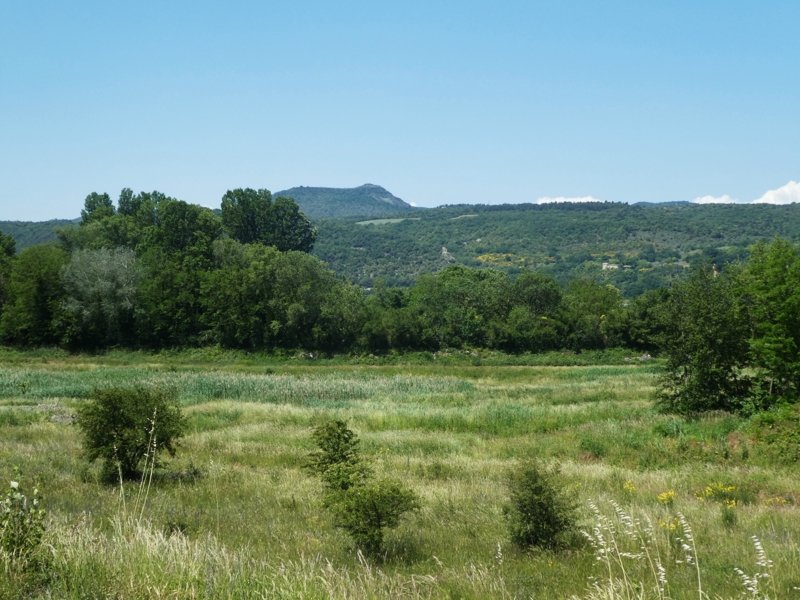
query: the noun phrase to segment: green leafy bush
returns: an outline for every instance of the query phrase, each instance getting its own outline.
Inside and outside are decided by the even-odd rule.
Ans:
[[[0,502],[0,555],[7,566],[20,570],[27,570],[35,561],[36,555],[40,547],[45,528],[44,523],[45,511],[41,508],[38,488],[34,488],[30,495],[26,494],[18,476],[10,485],[4,497]]]
[[[85,454],[90,461],[103,460],[103,478],[107,481],[113,481],[118,477],[129,479],[140,475],[139,466],[146,458],[149,464],[156,465],[156,457],[163,449],[174,456],[176,440],[183,435],[184,421],[180,408],[174,397],[164,389],[139,387],[135,388],[114,388],[94,390],[88,403],[79,408],[77,422],[83,433]]]
[[[349,429],[344,421],[338,420],[330,420],[314,428],[312,435],[318,449],[309,455],[307,465],[308,469],[321,478],[330,491],[344,491],[355,485],[363,482],[369,475],[369,470],[361,458],[358,446],[359,441],[355,433]]]
[[[521,464],[509,473],[507,482],[510,495],[510,502],[504,510],[511,538],[514,544],[523,549],[535,547],[554,550],[569,545],[573,540],[577,532],[576,513],[576,503],[570,496],[561,478],[558,467],[547,468],[538,461],[529,461]]]
[[[374,558],[381,558],[384,552],[384,537],[386,529],[396,528],[405,513],[419,508],[419,501],[415,493],[397,482],[385,479],[374,481],[370,468],[363,461],[358,448],[359,441],[355,433],[349,429],[344,421],[335,420],[318,425],[312,434],[318,449],[309,455],[307,467],[322,480],[327,488],[323,503],[332,512],[337,526],[348,532],[358,548],[365,554]]]
[[[337,525],[347,531],[359,549],[367,555],[379,558],[383,552],[385,530],[395,528],[404,514],[420,508],[419,501],[415,493],[397,482],[384,479],[376,481],[369,480],[362,484],[353,486],[342,492],[329,497],[329,507],[332,511]]]

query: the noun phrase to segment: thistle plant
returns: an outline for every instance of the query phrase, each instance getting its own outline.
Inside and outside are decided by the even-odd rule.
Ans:
[[[39,490],[35,487],[28,496],[20,482],[19,472],[14,480],[12,480],[4,497],[0,502],[0,558],[9,567],[21,570],[25,570],[32,564],[36,554],[40,547],[45,528],[44,524],[45,512],[40,503]]]

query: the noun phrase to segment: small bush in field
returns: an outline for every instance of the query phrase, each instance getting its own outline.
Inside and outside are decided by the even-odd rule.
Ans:
[[[79,409],[77,423],[83,433],[85,454],[90,461],[103,460],[103,478],[110,482],[121,476],[127,479],[137,476],[142,462],[147,458],[148,463],[155,465],[157,454],[163,450],[174,456],[176,440],[183,435],[184,420],[179,406],[173,395],[162,389],[154,388],[120,388],[96,389],[87,403]]]
[[[355,485],[364,481],[369,475],[369,470],[361,458],[358,446],[359,442],[357,435],[349,429],[344,421],[338,420],[330,420],[314,428],[312,435],[318,449],[310,454],[308,458],[307,466],[310,471],[321,478],[330,491],[344,491]]]
[[[44,531],[44,522],[45,512],[40,505],[39,491],[35,487],[30,494],[26,494],[17,476],[16,480],[11,481],[9,488],[0,502],[0,554],[7,566],[22,570],[26,570],[32,564],[39,549]]]
[[[419,501],[415,493],[396,482],[388,480],[370,481],[351,487],[345,491],[330,496],[328,504],[333,513],[337,525],[347,531],[359,549],[367,555],[378,558],[383,552],[385,530],[395,528],[405,513],[419,509]]]
[[[315,428],[312,434],[318,449],[309,455],[307,465],[310,471],[319,476],[327,488],[323,503],[333,513],[336,524],[347,532],[363,553],[374,558],[380,558],[383,553],[385,530],[396,527],[404,514],[419,508],[419,502],[415,493],[396,482],[388,480],[374,480],[368,467],[361,458],[358,447],[358,438],[345,422],[336,420],[324,423]]]
[[[576,504],[570,497],[560,477],[560,473],[557,467],[548,468],[537,461],[531,461],[520,464],[508,474],[508,485],[510,501],[505,510],[511,540],[519,547],[525,549],[536,547],[553,550],[569,545],[574,538],[577,531],[576,514]]]

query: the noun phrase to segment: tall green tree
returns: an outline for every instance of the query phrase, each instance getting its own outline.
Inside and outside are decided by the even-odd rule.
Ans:
[[[313,331],[314,343],[315,348],[327,351],[347,351],[362,345],[362,333],[367,314],[366,300],[361,289],[349,283],[337,280],[330,289],[321,307],[317,323]]]
[[[418,344],[424,347],[435,349],[447,347],[486,346],[495,322],[502,322],[509,310],[509,278],[504,272],[486,269],[472,269],[455,264],[435,274],[422,275],[409,292],[408,307],[404,314],[416,321],[419,334]]]
[[[598,349],[618,346],[622,343],[625,324],[624,319],[623,299],[619,290],[613,286],[603,284],[587,279],[575,279],[567,285],[563,299],[562,318],[567,329],[567,345],[574,350],[591,349]]]
[[[259,243],[273,246],[282,251],[296,250],[310,253],[316,238],[316,229],[299,209],[295,201],[289,198],[279,197],[273,201],[270,191],[263,189],[255,190],[247,188],[228,191],[223,197],[221,207],[222,220],[226,233],[236,240],[243,243]]]
[[[713,268],[696,269],[687,280],[673,286],[666,308],[666,316],[671,333],[665,337],[663,350],[666,357],[666,365],[659,392],[659,404],[663,410],[687,414],[712,410],[736,410],[741,406],[748,392],[748,381],[744,373],[748,352],[748,328],[737,297],[735,286],[728,276],[718,274]]]
[[[115,214],[115,209],[112,201],[110,197],[107,193],[102,193],[92,192],[85,198],[84,207],[81,212],[81,224],[85,225],[94,221],[98,221]]]
[[[316,258],[302,252],[280,252],[276,248],[259,244],[240,244],[228,238],[215,243],[215,267],[205,275],[202,294],[205,326],[210,339],[223,345],[251,349],[268,349],[277,347],[334,350],[349,349],[355,342],[363,322],[363,296],[359,290],[339,280]]]
[[[538,316],[556,316],[562,301],[562,291],[557,282],[550,276],[531,271],[525,271],[515,278],[511,290],[513,306],[523,306]]]
[[[284,197],[277,197],[272,204],[269,221],[267,242],[282,251],[287,251],[291,250],[305,252],[311,252],[316,238],[317,232],[309,220],[300,210],[296,202],[292,199]]]
[[[795,246],[786,240],[778,239],[769,244],[761,243],[755,246],[740,276],[741,294],[750,325],[750,360],[755,371],[754,379],[756,383],[753,399],[758,408],[765,408],[780,400],[795,402],[800,395],[800,254]]]
[[[521,274],[514,280],[510,290],[510,299],[511,307],[496,337],[496,343],[499,347],[513,352],[522,351],[538,352],[558,348],[562,341],[563,325],[558,317],[562,300],[562,291],[557,282],[547,275],[528,271]]]
[[[224,346],[244,348],[250,350],[271,349],[285,345],[285,316],[276,301],[276,273],[280,252],[273,247],[256,244],[241,244],[231,239],[221,239],[215,245],[215,268],[208,273],[204,281],[203,296],[206,327],[211,340]]]
[[[626,312],[627,325],[625,339],[625,345],[632,348],[649,351],[657,351],[663,343],[666,336],[673,332],[666,313],[666,307],[669,301],[670,294],[668,288],[659,288],[647,291],[632,299],[628,304]]]
[[[108,237],[113,240],[115,246],[124,246],[136,249],[141,252],[145,250],[153,230],[163,218],[161,207],[179,201],[159,191],[134,193],[128,187],[119,192],[117,218],[110,221]]]
[[[209,209],[178,200],[167,200],[159,203],[156,208],[154,225],[149,231],[150,235],[147,241],[148,247],[157,247],[168,253],[187,255],[210,260],[212,255],[212,243],[222,235],[222,225],[218,217]]]
[[[16,252],[16,244],[14,238],[10,235],[0,232],[0,315],[6,300],[7,287],[12,265],[13,258]]]
[[[82,221],[80,226],[67,226],[58,230],[57,234],[62,247],[70,252],[80,249],[92,249],[126,247],[142,252],[159,221],[159,206],[178,201],[158,191],[134,193],[128,187],[121,191],[118,201],[118,209],[115,209],[108,195],[94,193],[87,196],[86,207],[82,212]]]
[[[84,349],[110,346],[125,343],[135,345],[134,332],[134,312],[141,273],[137,258],[133,250],[125,248],[80,250],[73,253],[69,262],[62,271],[62,279],[65,295],[63,307],[64,330],[64,341],[67,345]]]
[[[329,304],[339,301],[338,294],[341,284],[333,273],[318,259],[300,251],[278,252],[269,270],[272,283],[272,294],[268,304],[273,317],[272,327],[281,343],[284,347],[315,347],[326,338],[325,325],[334,310]]]
[[[200,343],[203,329],[202,284],[206,274],[213,266],[213,245],[222,233],[221,222],[209,209],[175,200],[164,200],[157,204],[154,226],[148,228],[146,238],[140,246],[140,257],[144,272],[141,285],[136,319],[139,330],[139,339],[149,346],[184,346]]]
[[[272,206],[272,196],[269,190],[263,189],[256,190],[249,188],[238,188],[226,192],[222,199],[221,208],[222,223],[226,233],[239,242],[247,244],[252,243],[265,243],[268,236],[270,213]]]
[[[389,287],[381,277],[376,282],[374,287],[365,302],[365,314],[362,329],[362,342],[366,348],[378,352],[385,352],[391,349],[403,349],[415,347],[419,344],[419,337],[417,324],[408,307],[408,288]]]
[[[59,343],[61,335],[60,323],[62,304],[64,293],[61,283],[61,271],[69,256],[60,248],[50,245],[36,245],[28,248],[21,252],[13,262],[7,288],[7,300],[0,323],[0,335],[5,342],[26,346],[38,346]]]
[[[495,343],[501,349],[512,352],[541,352],[558,348],[562,346],[564,326],[559,319],[550,316],[536,314],[529,308],[523,305],[517,305],[511,309],[496,337]]]

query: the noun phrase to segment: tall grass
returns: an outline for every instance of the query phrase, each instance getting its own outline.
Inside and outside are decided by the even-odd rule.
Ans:
[[[650,404],[655,372],[651,363],[573,366],[483,366],[440,362],[361,365],[292,358],[266,363],[241,355],[204,356],[123,354],[104,357],[16,356],[0,364],[0,479],[18,465],[31,481],[40,481],[49,516],[46,538],[54,562],[48,578],[24,585],[0,573],[0,597],[231,598],[477,598],[657,597],[650,559],[623,559],[630,587],[617,572],[612,578],[589,546],[559,553],[519,552],[511,546],[503,520],[504,472],[515,461],[529,457],[559,462],[573,496],[583,507],[593,500],[610,520],[618,519],[611,501],[643,526],[651,522],[653,544],[667,573],[669,599],[698,598],[698,588],[709,597],[736,598],[748,592],[735,568],[750,578],[761,572],[751,537],[756,535],[772,563],[770,579],[758,578],[759,592],[775,598],[792,598],[800,584],[800,515],[796,465],[775,465],[746,434],[746,423],[737,417],[714,415],[692,421],[656,414]],[[176,458],[153,472],[145,502],[133,511],[139,483],[125,482],[126,509],[121,507],[119,489],[100,484],[98,470],[82,460],[79,432],[69,421],[72,413],[96,386],[164,384],[177,390],[189,425]],[[421,497],[422,510],[387,537],[387,561],[379,568],[362,559],[320,506],[320,486],[302,470],[304,458],[312,448],[311,429],[323,416],[345,419],[359,435],[378,476],[399,477]],[[681,558],[679,512],[692,528],[700,568],[700,578]],[[598,517],[587,508],[581,515],[583,528],[590,532]],[[619,537],[621,552],[640,553],[634,539]],[[672,490],[669,506],[658,498]]]

